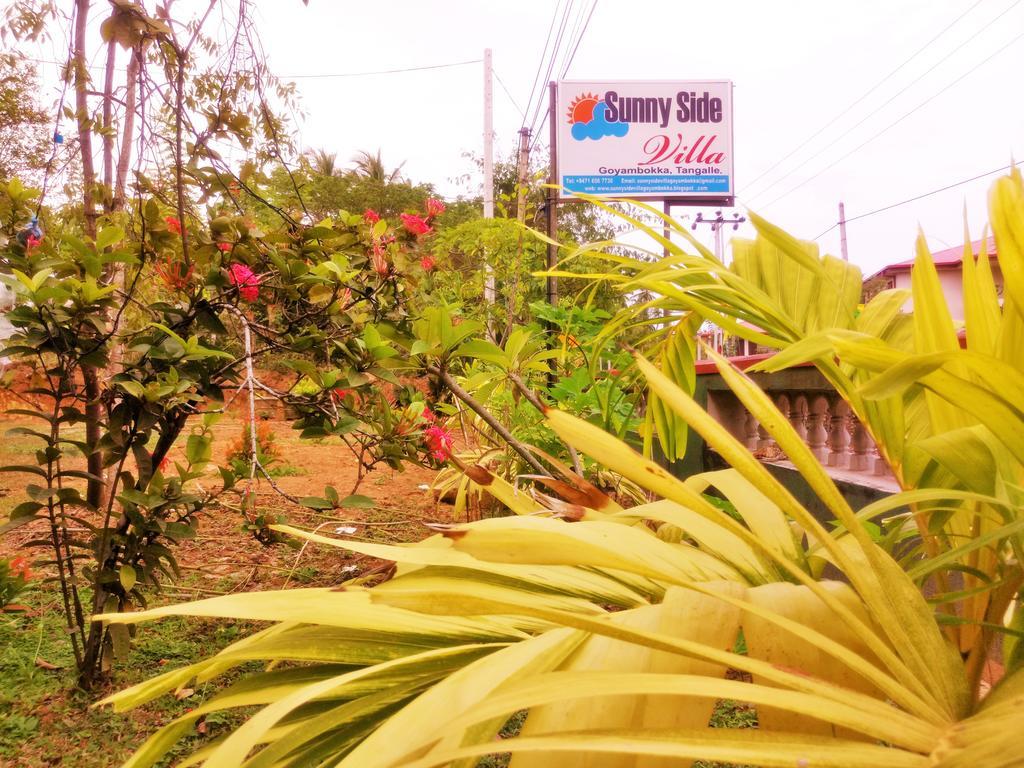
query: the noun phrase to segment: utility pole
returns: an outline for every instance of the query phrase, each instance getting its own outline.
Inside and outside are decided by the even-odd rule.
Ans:
[[[483,193],[484,209],[483,214],[485,219],[492,219],[494,215],[493,147],[493,98],[492,75],[492,50],[488,47],[484,52],[483,66],[484,78],[484,184]],[[487,303],[494,303],[496,294],[495,279],[489,263],[485,268],[484,298]]]
[[[844,204],[841,200],[839,203],[839,226],[841,242],[841,255],[843,260],[849,262],[847,242],[845,210]]]
[[[739,225],[747,220],[737,213],[733,213],[731,219],[724,218],[721,210],[715,211],[715,218],[711,219],[705,219],[702,213],[698,213],[691,226],[691,229],[696,230],[699,224],[707,224],[711,226],[715,239],[715,256],[720,262],[724,263],[724,239],[722,233],[723,226],[731,225],[734,230],[738,230]]]
[[[517,168],[517,205],[516,210],[518,223],[524,224],[526,217],[528,185],[530,141],[530,129],[523,126],[519,132],[519,146]]]
[[[546,214],[547,234],[551,241],[547,247],[547,268],[550,272],[556,268],[558,260],[558,246],[552,243],[557,242],[558,228],[558,220],[557,213],[560,190],[557,166],[557,153],[556,146],[558,121],[557,116],[557,83],[552,80],[549,84],[549,116],[550,166],[549,187],[547,191],[546,206]],[[558,306],[558,295],[557,278],[550,275],[546,278],[547,302],[552,306]]]

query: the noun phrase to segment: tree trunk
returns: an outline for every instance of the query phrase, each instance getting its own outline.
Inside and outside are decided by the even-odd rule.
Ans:
[[[76,14],[74,34],[74,79],[76,112],[83,179],[83,212],[86,234],[95,238],[97,216],[94,199],[96,179],[92,146],[92,129],[88,99],[89,82],[86,58],[86,37],[91,0],[76,0]]]

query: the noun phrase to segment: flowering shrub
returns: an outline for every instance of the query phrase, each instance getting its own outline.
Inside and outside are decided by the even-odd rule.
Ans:
[[[12,183],[0,191],[5,210],[0,250],[18,305],[7,315],[15,330],[5,354],[28,364],[45,359],[52,388],[37,415],[53,427],[34,433],[40,444],[33,463],[17,468],[45,478],[12,512],[7,529],[42,520],[58,532],[52,537],[30,541],[54,562],[74,633],[69,635],[84,684],[111,664],[111,646],[104,627],[90,624],[86,617],[105,608],[126,609],[144,598],[144,590],[174,570],[172,546],[195,533],[202,509],[222,494],[241,493],[244,524],[263,542],[267,524],[248,500],[256,497],[251,478],[268,477],[274,451],[267,426],[257,425],[257,465],[251,461],[247,429],[220,466],[221,485],[208,483],[213,424],[227,392],[255,399],[257,392],[278,394],[303,437],[332,437],[359,462],[359,479],[381,462],[395,469],[428,462],[420,429],[400,433],[400,418],[382,382],[401,387],[392,370],[407,365],[391,338],[406,338],[422,296],[421,239],[373,214],[338,214],[311,227],[294,221],[255,224],[246,214],[176,217],[157,198],[139,201],[138,230],[125,231],[116,217],[100,217],[96,232],[54,232],[33,248],[16,236],[37,206],[37,192]],[[246,373],[270,354],[306,381],[306,387],[279,392]],[[88,473],[63,465],[68,443],[64,430],[84,428]],[[92,527],[84,535],[68,526],[72,518],[89,520]],[[411,388],[400,399],[407,403],[415,399]],[[410,215],[428,229],[423,216]],[[71,558],[85,560],[77,569]]]
[[[424,219],[417,215],[411,214],[401,214],[400,219],[403,227],[410,233],[417,236],[426,234],[432,231],[431,227]]]
[[[445,461],[450,458],[453,445],[453,438],[450,432],[444,427],[434,424],[424,429],[424,443],[428,449],[430,457],[438,461]]]
[[[17,597],[25,588],[31,579],[32,575],[27,559],[22,556],[11,559],[0,559],[0,611],[15,610],[16,606],[14,602]]]
[[[427,220],[429,221],[445,212],[446,207],[443,201],[434,198],[430,198],[426,202],[425,206],[427,215]]]
[[[230,265],[228,269],[230,283],[237,287],[240,297],[244,300],[251,303],[259,299],[259,293],[260,277],[253,272],[247,265],[236,262]]]
[[[227,464],[244,471],[247,467],[252,455],[252,424],[247,418],[243,423],[241,431],[237,439],[230,443],[225,454],[225,460]],[[258,421],[256,425],[256,457],[265,467],[279,458],[279,451],[276,444],[276,436],[267,422]]]

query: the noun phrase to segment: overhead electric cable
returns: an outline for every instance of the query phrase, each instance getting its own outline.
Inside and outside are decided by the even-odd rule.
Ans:
[[[366,71],[342,73],[298,74],[282,75],[278,76],[280,80],[296,79],[341,78],[383,75],[456,67],[480,63],[483,59],[472,59],[463,61],[385,70]]]
[[[1024,37],[1024,32],[1022,32],[980,62],[906,113],[819,171],[761,207],[762,211],[796,191],[820,176],[888,131],[941,95]]]
[[[501,78],[497,71],[492,66],[492,71],[496,79],[510,101],[523,118],[525,124],[525,113]]]
[[[557,59],[566,26],[572,6],[573,0],[569,0],[565,7],[559,28],[551,53],[543,80],[533,117],[531,121],[530,130],[531,134],[534,133],[541,108],[544,103],[543,95],[549,81]]]
[[[582,29],[577,37],[574,45],[566,63],[561,73],[561,79],[565,78],[572,63],[581,42],[585,34],[597,4],[598,0],[593,0],[590,10],[583,24]]]
[[[528,113],[538,87],[539,80],[543,65],[553,34],[555,23],[562,0],[559,0],[555,5],[545,42],[541,55],[538,60],[538,66],[530,90],[526,104],[526,113]],[[526,116],[524,113],[524,118],[521,127],[521,129],[526,127]]]
[[[861,214],[846,218],[844,223],[848,223],[861,219],[946,191],[963,185],[1010,169],[1024,162],[1018,161],[977,175],[919,195]],[[813,240],[817,240],[840,225],[838,221],[817,235]]]
[[[914,53],[872,86],[844,109],[749,183],[750,188],[826,131],[928,48],[979,5],[983,0],[978,1],[957,17]],[[854,126],[849,129],[807,161],[816,157],[880,110],[886,106],[942,63],[1018,4],[1021,0],[1016,0],[1011,5],[958,46],[941,60],[924,72]],[[759,195],[791,174],[786,174],[770,184],[755,195]]]

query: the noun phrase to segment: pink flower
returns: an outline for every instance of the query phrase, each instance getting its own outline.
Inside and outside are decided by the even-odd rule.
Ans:
[[[26,251],[30,251],[36,247],[42,242],[42,238],[36,237],[34,235],[30,235],[26,240]]]
[[[422,235],[430,232],[431,228],[427,222],[419,216],[411,214],[401,214],[400,218],[403,226],[410,233],[416,235]]]
[[[165,222],[169,231],[176,234],[180,235],[182,232],[181,222],[174,216],[165,216]]]
[[[420,263],[421,267],[426,271],[431,271],[435,266],[435,262],[431,256],[426,255],[421,258]]]
[[[363,216],[364,221],[369,224],[374,224],[380,220],[380,216],[377,212],[372,209],[365,209]]]
[[[424,407],[421,413],[422,418],[429,423],[435,423],[437,419],[437,415],[433,413],[429,407],[425,406]]]
[[[427,219],[431,219],[439,215],[443,214],[446,209],[446,207],[443,201],[433,198],[429,198],[426,202]]]
[[[431,457],[439,461],[444,461],[450,457],[453,444],[453,439],[451,434],[445,429],[435,424],[424,430],[424,442],[428,450]]]
[[[383,240],[374,239],[371,254],[371,262],[374,270],[379,276],[384,277],[390,272],[390,266],[386,257],[386,248]]]
[[[217,243],[217,248],[222,252],[227,252],[231,251],[232,247],[232,243],[224,242]]]
[[[238,287],[240,297],[247,302],[253,302],[258,299],[259,293],[260,278],[246,265],[236,262],[229,265],[229,279],[232,284]]]

